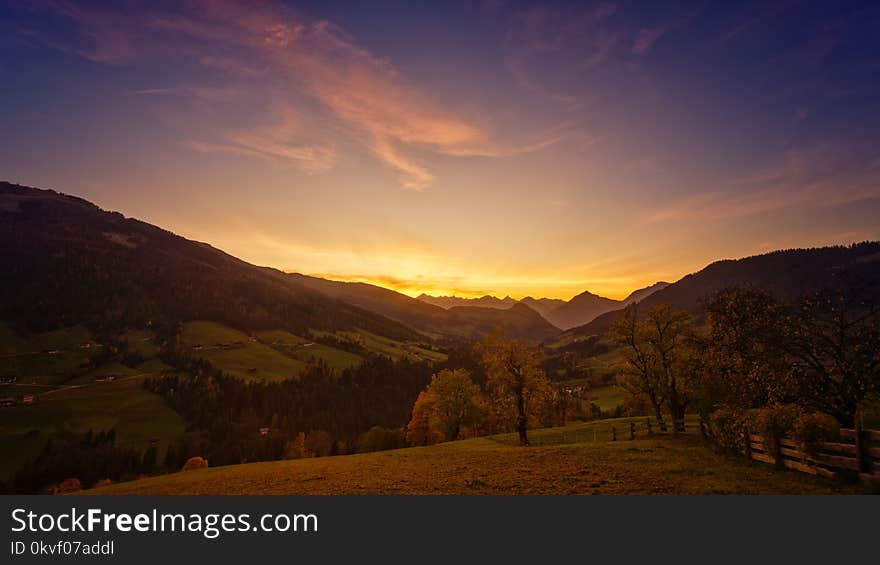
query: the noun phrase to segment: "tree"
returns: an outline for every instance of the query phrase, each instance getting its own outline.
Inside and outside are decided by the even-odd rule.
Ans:
[[[458,439],[464,427],[474,427],[482,421],[483,413],[480,388],[471,381],[468,371],[461,369],[445,369],[434,375],[428,389],[419,395],[413,408],[413,415],[407,430],[407,437],[410,445],[425,445],[436,442],[438,438],[448,441]]]
[[[635,304],[625,309],[622,317],[613,324],[610,331],[612,338],[620,344],[626,347],[625,354],[627,365],[618,377],[618,385],[633,397],[647,399],[654,411],[660,430],[666,432],[666,425],[663,417],[662,408],[665,400],[656,353],[644,337],[645,330],[638,318],[637,306]]]
[[[412,410],[412,415],[406,429],[406,440],[408,445],[413,446],[422,446],[431,445],[439,442],[443,438],[440,434],[431,429],[430,421],[433,408],[433,399],[427,391],[423,391],[419,393]]]
[[[721,404],[741,409],[758,408],[769,404],[795,402],[798,394],[793,384],[791,364],[788,352],[788,309],[767,292],[758,288],[734,286],[720,291],[708,300],[706,306],[708,328],[706,338],[702,340],[704,365],[701,377],[702,382],[700,402],[708,413]]]
[[[860,426],[858,415],[866,400],[880,393],[880,306],[872,295],[852,286],[846,290],[824,290],[804,298],[792,319],[790,350],[802,374],[801,385],[805,398],[814,408],[834,416],[844,426]]]
[[[442,432],[447,441],[458,439],[463,427],[472,426],[480,421],[482,415],[481,396],[480,388],[471,381],[470,374],[462,369],[449,370],[445,368],[434,376],[428,390],[434,400],[431,414],[434,427]]]
[[[488,386],[492,393],[492,402],[503,404],[512,403],[514,410],[515,426],[521,446],[529,446],[527,432],[529,416],[538,412],[550,386],[540,366],[540,348],[515,340],[506,340],[499,336],[490,336],[484,343],[484,361],[488,374]]]
[[[630,379],[623,378],[623,385],[638,394],[644,394],[651,402],[662,428],[661,404],[665,403],[674,421],[675,431],[680,431],[686,409],[691,401],[689,388],[693,356],[692,339],[693,333],[689,314],[665,304],[660,304],[649,309],[644,318],[640,320],[635,306],[628,308],[626,314],[612,327],[612,336],[621,344],[627,346],[628,374]]]

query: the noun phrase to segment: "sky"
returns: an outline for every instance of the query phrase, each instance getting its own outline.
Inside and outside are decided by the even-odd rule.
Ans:
[[[406,2],[238,2],[227,0],[81,2],[64,0],[0,2],[0,179],[69,193],[222,249],[251,263],[336,279],[372,282],[407,293],[569,298],[585,290],[617,299],[659,280],[673,281],[712,262],[786,248],[880,240],[880,4],[873,2]]]

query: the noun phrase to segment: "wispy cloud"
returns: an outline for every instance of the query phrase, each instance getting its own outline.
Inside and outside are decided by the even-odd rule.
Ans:
[[[723,42],[729,41],[739,36],[744,35],[769,24],[789,9],[800,3],[801,0],[779,0],[772,2],[759,2],[745,11],[722,37]]]
[[[642,28],[637,35],[632,47],[632,53],[639,55],[643,55],[649,52],[657,40],[667,32],[666,28],[659,27],[657,28]]]
[[[659,40],[665,36],[688,25],[704,11],[708,3],[706,2],[698,2],[683,12],[653,26],[641,28],[636,35],[632,45],[631,52],[636,55],[642,56],[648,54]]]
[[[334,121],[352,138],[395,173],[402,187],[419,191],[431,186],[436,174],[415,156],[418,150],[453,156],[500,157],[541,149],[557,139],[540,139],[514,146],[495,143],[488,120],[454,114],[404,77],[390,60],[372,54],[338,26],[326,21],[312,21],[277,3],[244,4],[230,0],[189,0],[173,8],[151,3],[126,4],[126,12],[60,0],[45,3],[44,7],[74,22],[82,37],[72,50],[99,63],[135,64],[142,59],[157,59],[169,65],[199,65],[212,78],[198,83],[140,90],[138,94],[189,94],[205,102],[217,102],[207,96],[234,90],[247,98],[243,103],[251,113],[262,108],[264,124],[222,131],[216,139],[185,139],[187,146],[200,151],[222,151],[286,161],[308,172],[320,172],[330,168],[339,156],[329,144],[312,142],[311,132],[336,126],[326,120]],[[325,123],[291,127],[290,116],[302,113],[309,100],[326,114]],[[274,119],[279,107],[283,118],[279,125],[264,125]]]
[[[746,217],[785,209],[806,208],[821,208],[880,198],[880,156],[868,149],[858,150],[851,147],[840,147],[828,145],[814,145],[793,148],[784,153],[779,163],[762,171],[728,182],[725,190],[705,191],[688,196],[671,205],[646,212],[643,219],[649,222],[677,222],[693,220],[704,221]]]
[[[589,9],[580,11],[575,14],[563,13],[541,5],[515,12],[507,17],[507,31],[505,41],[505,66],[520,87],[574,109],[586,101],[580,93],[566,92],[559,87],[551,86],[547,80],[540,77],[540,68],[545,59],[564,53],[576,61],[575,67],[579,73],[603,63],[619,40],[618,34],[606,28],[604,24],[618,10],[614,4],[603,3]]]

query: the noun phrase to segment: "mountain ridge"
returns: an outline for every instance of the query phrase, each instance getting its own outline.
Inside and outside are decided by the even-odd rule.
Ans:
[[[841,285],[848,286],[853,283],[846,278],[855,278],[873,293],[880,296],[880,241],[867,241],[844,246],[787,249],[735,259],[724,259],[713,262],[697,272],[691,273],[645,298],[638,304],[645,309],[663,303],[679,308],[700,319],[703,314],[702,303],[712,294],[729,286],[740,285],[754,286],[770,292],[781,300],[790,302],[809,292]],[[575,336],[602,335],[621,314],[622,309],[605,312],[587,324],[566,330],[564,335]]]
[[[189,240],[157,226],[101,208],[81,198],[54,191],[0,181],[0,257],[8,267],[0,278],[0,319],[42,329],[85,323],[103,327],[179,321],[190,319],[210,319],[240,328],[257,329],[272,326],[291,330],[361,328],[395,339],[419,339],[418,333],[400,323],[290,283],[282,271],[245,262],[206,243]]]
[[[489,294],[478,298],[467,298],[452,296],[433,296],[423,293],[415,299],[447,309],[464,306],[500,309],[507,309],[516,304],[526,304],[555,326],[566,330],[589,322],[604,313],[644,299],[653,293],[666,287],[669,283],[661,281],[647,287],[635,290],[623,300],[609,299],[586,290],[567,301],[559,299],[525,297],[518,301],[507,295],[503,300]]]
[[[288,275],[301,284],[363,308],[401,322],[434,338],[467,338],[482,337],[500,328],[510,337],[540,342],[559,334],[562,330],[555,326],[527,305],[517,303],[507,308],[490,308],[474,306],[457,306],[447,309],[383,287],[362,283],[336,281],[295,273]],[[513,309],[520,305],[527,310]]]
[[[420,340],[426,336],[438,338],[479,338],[499,329],[516,338],[540,342],[561,332],[531,309],[487,314],[485,309],[450,312],[396,292],[370,284],[330,281],[248,263],[206,243],[186,239],[160,227],[101,208],[81,198],[50,190],[0,182],[0,259],[9,267],[0,277],[0,319],[45,328],[83,323],[106,328],[161,322],[171,324],[186,320],[203,319],[220,322],[241,329],[286,329],[299,334],[313,329],[328,330],[361,328],[396,340]]]

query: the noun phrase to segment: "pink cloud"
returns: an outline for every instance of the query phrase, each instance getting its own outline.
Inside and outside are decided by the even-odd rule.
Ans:
[[[663,28],[642,28],[639,32],[632,47],[632,53],[639,55],[643,55],[649,52],[657,41],[665,34],[667,30]]]
[[[224,151],[288,162],[308,172],[320,172],[331,168],[338,157],[325,141],[313,142],[329,125],[364,146],[376,158],[396,174],[402,187],[422,191],[434,182],[436,175],[413,155],[418,150],[453,156],[497,157],[538,150],[556,141],[558,136],[516,146],[502,145],[493,140],[486,118],[478,120],[453,114],[400,74],[390,61],[372,54],[330,21],[311,21],[276,3],[245,4],[229,0],[189,0],[170,12],[150,3],[135,3],[124,16],[119,12],[82,7],[72,2],[50,2],[48,7],[74,21],[88,44],[78,51],[93,61],[129,64],[141,58],[154,58],[173,66],[185,60],[217,75],[213,82],[142,90],[142,94],[183,92],[207,105],[237,102],[263,114],[262,124],[222,129],[214,139],[189,139],[186,146],[201,151]],[[303,114],[316,103],[324,116],[321,124],[313,111],[312,119],[293,128],[290,121],[266,127],[279,113],[286,121]]]

